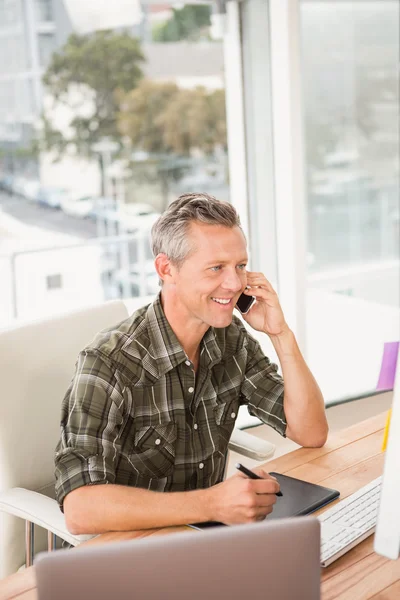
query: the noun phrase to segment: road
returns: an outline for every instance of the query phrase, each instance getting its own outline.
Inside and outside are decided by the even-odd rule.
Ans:
[[[97,236],[97,230],[96,223],[87,219],[77,218],[64,214],[61,210],[39,205],[36,203],[28,201],[20,197],[9,195],[0,190],[0,208],[5,212],[25,224],[34,226],[54,232],[60,232],[66,234],[75,236],[82,239],[92,238]]]

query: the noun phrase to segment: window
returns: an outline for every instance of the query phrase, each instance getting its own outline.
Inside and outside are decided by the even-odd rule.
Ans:
[[[223,41],[212,38],[210,5],[147,4],[144,12],[128,9],[117,0],[90,15],[90,5],[68,2],[68,11],[59,11],[51,27],[42,24],[54,18],[51,1],[35,0],[36,16],[41,25],[39,33],[29,14],[21,15],[27,40],[37,40],[37,56],[30,56],[30,63],[43,69],[46,85],[41,85],[37,72],[22,75],[10,66],[9,88],[1,99],[2,114],[10,115],[18,132],[30,126],[33,135],[21,137],[11,145],[0,139],[0,179],[4,186],[0,193],[0,205],[8,216],[19,221],[5,245],[0,234],[0,252],[4,250],[12,267],[0,274],[12,308],[1,317],[5,322],[13,316],[25,318],[62,311],[120,296],[148,296],[158,290],[149,244],[150,228],[154,221],[179,194],[190,191],[205,191],[225,200],[230,199],[225,103]],[[52,62],[54,50],[66,60],[62,74]],[[28,303],[25,295],[29,286],[37,301]],[[23,276],[29,276],[29,285],[19,283]],[[74,35],[65,40],[65,34],[72,29]],[[26,3],[21,3],[21,10],[26,12]]]
[[[242,3],[242,22],[247,162],[252,259],[276,285],[289,325],[295,329],[303,351],[328,403],[372,391],[376,388],[383,351],[384,342],[398,339],[400,330],[399,315],[399,105],[398,82],[399,30],[399,2],[389,0],[356,2],[299,0],[295,2],[272,1],[259,4],[254,0]]]
[[[399,339],[399,221],[399,96],[398,73],[399,47],[399,2],[389,0],[351,2],[301,2],[302,66],[306,159],[308,239],[307,257],[308,317],[307,325],[309,358],[329,400],[374,390],[377,383],[384,342]]]
[[[46,276],[46,284],[47,290],[51,290],[60,289],[62,288],[62,278],[61,274],[55,274],[51,275]]]
[[[247,224],[252,267],[265,273],[278,290],[288,321],[301,329],[301,346],[328,402],[374,390],[376,385],[384,342],[399,339],[399,311],[399,99],[398,76],[400,2],[396,0],[315,0],[226,2],[228,16],[240,15],[236,29],[228,18],[224,34],[211,27],[210,5],[178,5],[146,3],[144,12],[119,10],[119,0],[115,0],[107,13],[88,16],[89,4],[70,2],[70,13],[59,13],[53,37],[40,34],[38,48],[44,69],[52,68],[52,48],[69,59],[67,72],[48,71],[40,103],[38,79],[22,77],[14,65],[1,85],[0,148],[0,205],[7,215],[33,227],[0,234],[0,249],[14,267],[0,273],[14,310],[5,315],[32,316],[33,306],[12,278],[23,279],[21,253],[26,254],[29,287],[42,290],[45,272],[61,272],[63,285],[56,302],[49,292],[45,307],[46,314],[109,298],[152,295],[158,286],[150,263],[149,232],[153,222],[180,193],[201,190],[234,202],[243,195],[243,219]],[[64,41],[64,33],[80,24],[73,37]],[[0,0],[0,11],[18,5]],[[38,251],[44,255],[36,263],[28,257]],[[37,137],[21,134],[29,125]],[[100,29],[113,14],[107,30]],[[36,3],[44,11],[50,3]],[[228,120],[224,111],[228,99]]]
[[[249,242],[252,268],[257,271],[262,271],[273,284],[277,287],[276,250],[276,222],[274,196],[273,141],[271,90],[269,22],[268,3],[263,0],[252,0],[242,4],[243,55],[246,137],[249,201]]]
[[[36,17],[39,22],[48,22],[53,20],[53,13],[52,0],[35,0]]]
[[[0,22],[8,26],[13,25],[19,22],[20,18],[20,0],[0,0]]]
[[[56,48],[54,34],[50,33],[41,33],[38,35],[39,57],[40,66],[46,68],[50,61],[52,55]]]

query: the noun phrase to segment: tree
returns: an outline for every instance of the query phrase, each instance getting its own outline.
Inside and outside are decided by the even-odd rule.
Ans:
[[[172,8],[173,13],[171,18],[166,22],[153,29],[153,41],[160,42],[173,42],[185,40],[196,41],[203,37],[208,37],[208,30],[211,24],[210,16],[211,14],[211,7],[206,5],[190,5],[190,4],[178,9]]]
[[[161,83],[148,80],[143,80],[136,89],[126,94],[119,94],[121,108],[118,117],[118,124],[121,133],[129,138],[131,144],[134,148],[150,152],[174,153],[181,156],[188,156],[192,150],[196,148],[207,154],[212,153],[217,145],[226,147],[225,90],[209,91],[202,87],[191,89],[179,88],[175,83]]]
[[[84,156],[93,156],[93,145],[105,138],[121,141],[117,125],[118,104],[116,97],[116,90],[130,91],[135,87],[143,76],[140,65],[144,59],[138,40],[125,33],[116,33],[108,30],[86,35],[72,34],[60,52],[54,54],[43,79],[44,83],[56,106],[64,105],[68,107],[71,116],[68,125],[61,131],[53,122],[53,114],[49,109],[44,114],[42,131],[45,149],[57,151],[59,157],[71,148],[78,154]]]
[[[171,181],[178,181],[190,166],[190,158],[193,151],[197,150],[204,154],[212,154],[218,145],[226,150],[227,142],[226,136],[225,95],[224,90],[208,91],[202,87],[194,89],[183,89],[172,83],[163,83],[147,80],[143,80],[136,88],[127,94],[119,93],[120,108],[118,123],[121,134],[128,140],[131,151],[144,151],[150,154],[146,164],[142,164],[141,171],[144,178],[149,174],[154,177],[154,168],[158,178],[162,183],[165,208],[168,203],[169,186]],[[136,173],[139,167],[135,165]]]
[[[174,83],[159,83],[149,80],[142,80],[137,88],[125,94],[121,91],[118,95],[120,110],[118,114],[118,126],[121,134],[128,137],[133,148],[152,153],[169,152],[173,149],[165,145],[162,116],[172,98],[179,93],[179,87]]]

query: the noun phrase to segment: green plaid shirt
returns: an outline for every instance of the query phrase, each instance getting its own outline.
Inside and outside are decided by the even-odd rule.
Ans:
[[[240,320],[235,317],[230,327],[219,329],[210,328],[202,339],[199,368],[197,374],[166,319],[159,296],[154,302],[138,311],[114,328],[103,331],[79,354],[74,377],[62,403],[61,437],[56,449],[56,495],[61,508],[66,495],[79,486],[110,483],[163,491],[179,491],[210,487],[223,479],[228,444],[240,405],[247,404],[249,412],[285,436],[286,424],[283,406],[283,380],[277,373],[277,367],[265,357],[258,343],[249,334]]]

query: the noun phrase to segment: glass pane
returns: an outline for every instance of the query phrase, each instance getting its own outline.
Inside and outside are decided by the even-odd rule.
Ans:
[[[270,68],[269,23],[268,3],[263,0],[250,0],[241,4],[242,15],[243,59],[246,135],[248,162],[249,217],[251,261],[251,268],[257,271],[262,271],[275,286],[277,280],[276,257],[276,242],[274,198],[273,146]]]
[[[39,22],[51,22],[53,18],[52,0],[35,0],[35,4],[36,18]]]
[[[56,48],[55,41],[55,37],[53,33],[48,34],[42,34],[38,35],[39,55],[39,62],[42,67],[46,68],[51,60],[52,55]]]
[[[20,20],[22,11],[21,10],[21,0],[0,0],[0,23],[8,26],[17,24]]]
[[[36,24],[26,10],[29,3],[0,0],[0,15],[8,5],[19,9],[19,29],[6,38],[15,43],[18,35],[30,41],[27,64],[35,68],[23,73],[9,60],[7,81],[0,80],[0,205],[3,212],[0,233],[0,327],[16,317],[28,318],[43,316],[115,297],[145,297],[158,291],[149,242],[150,228],[156,218],[180,193],[197,191],[209,193],[229,201],[228,158],[226,133],[223,42],[212,37],[209,5],[144,4],[143,10],[129,8],[127,1],[116,0],[102,12],[96,5],[92,15],[90,3],[67,1],[64,12],[47,0],[34,0]],[[3,44],[6,23],[0,19],[0,49],[2,54],[8,50]],[[36,106],[36,92],[39,88],[42,106]],[[53,61],[53,49],[62,58]]]
[[[399,140],[399,91],[398,78],[399,44],[399,2],[391,0],[357,2],[324,2],[304,1],[301,5],[304,108],[307,155],[308,217],[308,348],[310,363],[328,401],[373,390],[377,383],[384,342],[399,339]]]
[[[276,244],[273,156],[272,108],[271,103],[269,19],[268,3],[263,0],[248,0],[240,4],[241,14],[245,118],[246,130],[246,139],[249,228],[250,270],[263,272],[277,291]],[[272,344],[267,336],[252,329],[251,334],[259,340],[265,353],[277,363],[277,356]]]

